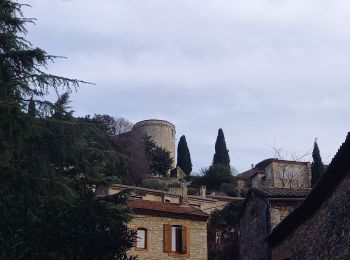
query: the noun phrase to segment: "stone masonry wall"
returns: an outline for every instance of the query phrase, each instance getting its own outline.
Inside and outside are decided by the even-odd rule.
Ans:
[[[298,203],[290,203],[282,202],[274,203],[276,202],[271,202],[270,210],[270,214],[271,230],[276,226],[286,217],[298,206]]]
[[[332,195],[311,218],[305,221],[290,235],[283,241],[274,248],[272,248],[272,259],[276,260],[289,259],[293,260],[312,259],[350,259],[350,176],[350,172]]]
[[[129,251],[129,255],[138,255],[141,260],[157,260],[170,259],[207,260],[207,223],[204,221],[199,221],[183,219],[177,219],[144,215],[136,215],[129,225],[129,228],[135,229],[138,228],[146,228],[147,230],[148,249],[140,251],[134,248]],[[189,235],[190,239],[189,244],[189,256],[170,256],[164,252],[164,233],[163,226],[164,224],[181,225],[187,225],[189,229]]]
[[[174,160],[173,161],[173,167],[175,167],[176,158],[175,149],[175,137],[176,133],[175,126],[169,122],[161,120],[147,120],[136,123],[131,131],[143,138],[144,134],[150,136],[153,141],[159,146],[166,149],[170,152],[171,156]]]
[[[257,260],[266,259],[266,254],[267,246],[265,242],[265,239],[268,231],[266,225],[267,218],[266,217],[266,211],[267,207],[266,203],[262,200],[258,198],[252,198],[247,204],[239,225],[239,260]]]

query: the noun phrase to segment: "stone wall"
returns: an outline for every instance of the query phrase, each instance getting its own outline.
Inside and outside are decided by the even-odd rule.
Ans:
[[[271,202],[270,205],[271,203],[270,210],[269,208],[270,214],[271,230],[276,226],[286,217],[297,207],[299,203],[293,202]]]
[[[174,169],[176,160],[175,147],[175,139],[176,133],[175,126],[169,122],[162,120],[145,120],[135,124],[132,130],[132,132],[141,137],[145,135],[150,136],[153,141],[160,147],[167,149],[170,152],[171,156],[174,159],[173,166]]]
[[[350,259],[350,172],[340,185],[336,189],[327,201],[316,211],[312,217],[305,221],[285,239],[272,249],[272,259],[280,260],[288,258],[292,260],[301,259]]]
[[[183,219],[177,219],[144,215],[136,215],[129,225],[129,228],[135,229],[138,228],[143,228],[147,229],[147,249],[140,251],[134,248],[129,251],[129,255],[138,255],[139,259],[146,260],[180,259],[199,260],[203,260],[207,259],[207,223],[204,221],[199,221]],[[164,224],[181,225],[187,225],[189,229],[189,256],[172,256],[164,252]]]
[[[249,200],[247,204],[239,225],[239,232],[240,234],[239,239],[240,259],[254,260],[267,259],[268,255],[268,248],[267,243],[265,240],[273,228],[279,224],[285,217],[297,207],[300,202],[292,201],[274,201],[256,197]]]
[[[239,228],[239,260],[255,260],[266,259],[266,254],[267,246],[265,240],[268,230],[267,223],[268,220],[266,215],[267,205],[264,201],[258,198],[252,198],[247,204],[242,217],[240,221]]]
[[[272,166],[273,178],[273,187],[282,188],[309,188],[311,183],[310,184],[311,179],[310,170],[308,164],[293,163],[287,162],[273,162],[271,166]],[[300,172],[298,179],[294,177],[292,173],[296,171]],[[285,174],[282,173],[285,172]]]

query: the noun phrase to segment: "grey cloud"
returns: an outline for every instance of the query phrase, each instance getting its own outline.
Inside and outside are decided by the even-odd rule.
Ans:
[[[220,0],[216,1],[202,0],[154,0],[150,1],[84,0],[67,1],[55,0],[32,0],[33,8],[26,11],[29,16],[38,18],[37,26],[30,28],[29,37],[33,43],[55,54],[67,56],[68,60],[59,61],[49,67],[51,72],[95,82],[98,86],[83,86],[73,97],[73,105],[77,114],[107,113],[113,115],[126,117],[133,121],[156,117],[174,122],[177,127],[178,136],[186,134],[196,170],[211,163],[217,130],[221,126],[224,130],[233,165],[240,170],[248,169],[252,163],[273,155],[273,151],[266,145],[274,142],[285,149],[301,154],[308,150],[312,145],[314,137],[318,137],[322,154],[329,161],[350,128],[349,117],[350,76],[348,72],[350,51],[350,31],[348,31],[350,3],[344,0],[332,1],[323,0],[297,1],[278,0]]]

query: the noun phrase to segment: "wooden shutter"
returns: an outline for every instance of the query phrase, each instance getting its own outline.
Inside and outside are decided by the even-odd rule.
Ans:
[[[172,235],[172,226],[169,224],[164,224],[164,252],[168,253],[172,252],[172,243],[171,239]]]
[[[189,231],[188,226],[182,226],[182,253],[185,254],[189,253]]]

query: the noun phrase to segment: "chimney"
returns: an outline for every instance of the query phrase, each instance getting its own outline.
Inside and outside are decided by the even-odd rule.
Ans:
[[[200,195],[202,198],[206,198],[206,186],[201,186],[200,189]]]
[[[253,164],[251,164],[251,169],[253,169],[255,165]]]
[[[181,187],[173,187],[169,189],[169,193],[172,194],[181,196],[180,199],[180,204],[188,205],[188,198],[187,187],[185,185],[181,185]]]

